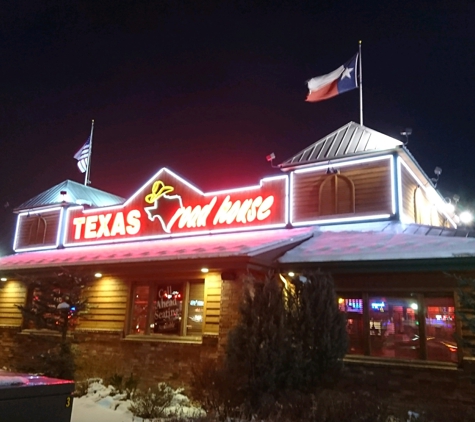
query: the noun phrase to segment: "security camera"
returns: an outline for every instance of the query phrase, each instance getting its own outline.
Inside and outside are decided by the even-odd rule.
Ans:
[[[269,162],[273,160],[274,158],[275,160],[275,155],[276,154],[272,153],[266,156],[266,160]]]

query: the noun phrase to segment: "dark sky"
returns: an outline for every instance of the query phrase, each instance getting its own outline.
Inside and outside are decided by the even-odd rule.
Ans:
[[[14,217],[12,208],[66,179],[84,183],[73,156],[89,136],[91,120],[95,120],[93,160],[91,167],[92,186],[127,198],[164,165],[205,191],[256,184],[260,178],[277,173],[264,158],[274,151],[277,164],[351,120],[359,122],[358,89],[320,103],[305,103],[307,79],[333,71],[357,52],[359,39],[363,42],[364,125],[402,140],[400,132],[405,126],[414,129],[407,147],[430,177],[436,165],[443,170],[438,186],[444,195],[460,194],[462,204],[475,200],[475,117],[475,4],[471,1],[371,1],[357,2],[280,0],[243,1],[140,1],[136,0],[90,1],[1,1],[0,36],[1,75],[0,112],[0,255],[12,244]]]

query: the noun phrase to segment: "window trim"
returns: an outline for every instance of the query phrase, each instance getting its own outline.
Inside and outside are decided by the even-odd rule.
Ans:
[[[186,335],[186,320],[187,322],[189,311],[188,307],[189,305],[190,285],[196,283],[205,285],[205,279],[185,279],[161,278],[158,280],[148,281],[142,281],[138,280],[131,282],[130,287],[129,303],[127,309],[124,340],[139,341],[160,341],[173,343],[177,342],[194,343],[201,343],[204,332],[204,319],[201,334]],[[180,324],[180,329],[178,334],[171,334],[155,333],[151,332],[151,323],[153,319],[154,308],[153,303],[159,288],[167,283],[171,283],[183,285],[183,303],[182,316]],[[149,286],[148,300],[147,304],[148,308],[144,333],[138,334],[131,333],[133,313],[135,289],[140,286]]]
[[[353,354],[347,353],[346,355],[350,360],[354,357],[382,360],[390,362],[401,360],[396,358],[380,357],[371,355],[370,322],[370,310],[369,305],[370,297],[386,296],[394,298],[405,298],[412,297],[417,303],[420,310],[417,314],[417,319],[419,327],[420,339],[419,355],[415,362],[454,365],[452,362],[433,360],[428,359],[426,318],[427,300],[434,297],[444,297],[452,299],[456,310],[457,305],[455,292],[443,291],[444,292],[431,291],[414,293],[409,291],[389,291],[384,289],[380,290],[360,291],[345,290],[341,291],[337,291],[337,297],[345,299],[352,299],[361,298],[363,301],[363,340],[364,354]],[[460,322],[458,317],[455,322],[454,335],[460,337]],[[461,365],[463,361],[463,357],[462,348],[458,347],[457,355],[458,363],[457,365]],[[405,363],[411,359],[403,359]]]

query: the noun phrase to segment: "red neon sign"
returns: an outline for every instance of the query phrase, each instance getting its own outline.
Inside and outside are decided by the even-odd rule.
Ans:
[[[65,245],[112,242],[142,238],[178,236],[189,234],[198,234],[202,232],[248,230],[268,226],[276,227],[285,225],[287,221],[286,198],[288,187],[287,176],[263,179],[259,186],[205,194],[167,169],[162,169],[128,200],[121,206],[85,210],[81,207],[68,209]]]

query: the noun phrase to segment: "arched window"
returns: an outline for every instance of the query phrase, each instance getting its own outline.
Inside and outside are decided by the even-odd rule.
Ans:
[[[423,195],[420,189],[420,186],[417,186],[414,191],[413,197],[414,207],[414,222],[420,224],[422,223],[422,215],[421,211],[423,207],[422,203],[423,199]]]
[[[440,225],[440,218],[439,213],[436,206],[430,201],[421,189],[419,185],[414,191],[414,222],[418,224],[431,225],[436,226]]]
[[[30,226],[29,239],[28,244],[31,245],[43,244],[45,243],[47,224],[46,219],[40,216],[35,216],[31,222]]]
[[[340,214],[355,213],[355,192],[354,183],[348,177],[338,174],[329,174],[321,184],[319,192],[319,215],[329,215]]]

